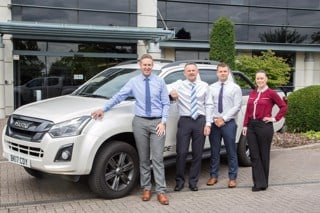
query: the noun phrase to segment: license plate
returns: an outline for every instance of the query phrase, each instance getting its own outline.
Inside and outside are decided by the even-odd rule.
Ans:
[[[30,162],[30,160],[20,156],[16,155],[14,155],[10,154],[9,157],[8,161],[25,167],[29,167],[29,168],[31,167]]]

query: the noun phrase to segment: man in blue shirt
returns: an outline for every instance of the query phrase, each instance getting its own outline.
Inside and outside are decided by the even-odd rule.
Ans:
[[[135,106],[134,111],[135,115],[132,123],[133,127],[133,131],[139,156],[140,164],[140,182],[143,189],[142,201],[146,201],[150,200],[152,194],[151,191],[151,168],[150,157],[151,155],[153,173],[156,186],[157,197],[159,202],[164,205],[169,205],[169,200],[165,194],[166,188],[165,175],[163,159],[163,155],[165,140],[165,136],[166,122],[168,115],[170,104],[168,92],[164,80],[156,75],[152,73],[153,63],[152,55],[144,54],[141,58],[139,62],[141,74],[132,78],[122,87],[120,91],[116,94],[106,103],[104,107],[93,112],[92,115],[94,119],[101,119],[106,111],[110,110],[115,105],[126,99],[127,97],[131,96],[135,97]]]

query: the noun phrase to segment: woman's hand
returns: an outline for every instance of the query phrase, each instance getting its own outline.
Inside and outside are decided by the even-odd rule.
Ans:
[[[242,134],[242,135],[246,136],[247,132],[247,127],[243,127]]]

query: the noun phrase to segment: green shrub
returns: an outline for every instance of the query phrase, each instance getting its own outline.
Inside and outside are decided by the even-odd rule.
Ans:
[[[228,64],[231,69],[235,69],[235,37],[234,24],[231,20],[226,17],[222,16],[215,22],[213,27],[210,32],[210,44],[209,59],[219,61]]]
[[[309,86],[299,90],[295,91],[288,96],[288,111],[286,117],[286,123],[288,127],[288,131],[293,132],[305,132],[313,130],[314,131],[320,131],[320,124],[319,126],[320,118],[320,85],[315,85],[313,86]]]

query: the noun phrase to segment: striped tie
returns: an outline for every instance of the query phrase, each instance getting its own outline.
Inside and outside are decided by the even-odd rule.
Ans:
[[[196,120],[198,116],[198,110],[197,101],[196,92],[196,88],[194,84],[191,84],[191,115],[192,119]]]

